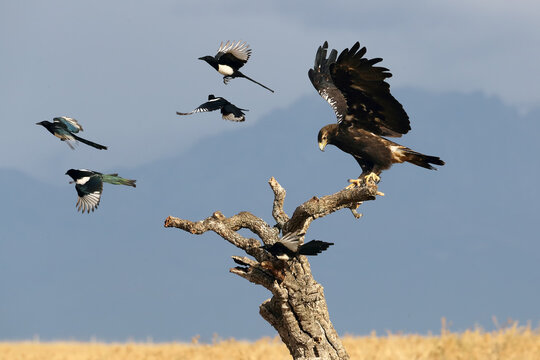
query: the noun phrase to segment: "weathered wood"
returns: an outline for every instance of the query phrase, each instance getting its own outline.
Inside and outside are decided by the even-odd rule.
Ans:
[[[260,315],[276,329],[294,359],[349,359],[337,333],[330,320],[322,286],[313,279],[309,263],[305,255],[287,262],[276,259],[261,248],[260,240],[241,236],[237,231],[245,228],[256,234],[264,244],[272,244],[279,239],[279,228],[284,233],[301,230],[306,233],[312,221],[341,209],[350,208],[356,218],[360,217],[355,208],[364,201],[376,199],[377,189],[376,183],[369,183],[353,189],[344,189],[334,194],[321,197],[313,197],[297,207],[291,218],[286,214],[283,208],[286,191],[275,179],[271,178],[268,182],[274,193],[272,214],[278,226],[272,227],[263,220],[248,212],[241,212],[228,218],[218,211],[206,219],[196,222],[185,220],[170,216],[165,220],[165,227],[178,228],[194,234],[201,234],[212,230],[223,238],[252,256],[255,260],[242,256],[233,256],[233,260],[238,265],[229,271],[255,284],[263,286],[274,295],[260,305]]]

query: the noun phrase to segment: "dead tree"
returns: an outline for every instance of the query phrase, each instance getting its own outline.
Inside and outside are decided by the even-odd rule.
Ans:
[[[362,216],[355,211],[362,201],[374,200],[377,193],[376,183],[371,183],[351,189],[344,189],[334,194],[319,198],[313,197],[296,208],[291,218],[283,210],[286,190],[273,177],[268,181],[274,193],[272,214],[277,226],[271,226],[260,218],[248,212],[241,212],[228,218],[218,211],[206,219],[196,222],[185,220],[170,216],[165,220],[165,227],[178,228],[194,234],[202,234],[208,231],[213,231],[251,256],[256,260],[243,256],[232,256],[233,260],[239,265],[229,271],[244,278],[253,283],[262,285],[272,293],[273,297],[260,304],[260,315],[276,329],[294,359],[350,359],[339,337],[330,320],[322,286],[313,279],[308,260],[304,255],[289,261],[278,260],[261,248],[261,241],[265,244],[273,244],[280,238],[280,228],[283,234],[296,231],[307,232],[312,221],[341,209],[349,208],[357,219]],[[260,240],[241,236],[237,231],[246,228],[258,236]]]

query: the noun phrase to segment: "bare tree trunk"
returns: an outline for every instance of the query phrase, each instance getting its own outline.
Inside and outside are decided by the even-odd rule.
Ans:
[[[261,248],[261,241],[241,236],[237,231],[243,228],[248,229],[258,236],[264,244],[274,244],[279,238],[280,228],[283,234],[300,230],[306,233],[313,220],[327,215],[340,209],[349,208],[357,219],[361,216],[355,210],[363,201],[374,200],[377,193],[376,183],[369,183],[363,186],[351,189],[344,189],[334,194],[320,198],[314,197],[297,207],[290,219],[283,209],[285,191],[275,179],[271,178],[269,183],[274,193],[273,209],[272,214],[277,224],[273,228],[260,218],[248,212],[241,212],[228,218],[218,211],[206,219],[194,222],[169,216],[165,221],[165,227],[174,227],[196,234],[202,234],[208,231],[213,231],[254,258],[256,260],[243,256],[233,256],[233,260],[239,265],[229,270],[255,284],[262,285],[272,293],[272,298],[265,301],[260,307],[260,315],[276,329],[294,359],[350,359],[339,337],[330,320],[322,286],[313,279],[309,263],[305,255],[287,262],[275,258]]]

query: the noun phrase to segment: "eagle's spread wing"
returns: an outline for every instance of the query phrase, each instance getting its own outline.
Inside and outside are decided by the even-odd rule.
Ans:
[[[246,42],[239,41],[235,43],[233,40],[233,42],[227,41],[224,45],[222,42],[215,57],[219,62],[221,64],[230,66],[235,69],[238,69],[244,65],[248,60],[251,54],[251,50]]]
[[[245,121],[245,115],[242,111],[249,111],[245,109],[241,109],[230,103],[227,103],[227,104],[223,106],[221,110],[222,116],[223,119],[232,121],[239,122]]]
[[[390,93],[390,85],[384,80],[392,75],[387,68],[373,66],[383,60],[379,58],[371,59],[364,58],[366,47],[360,48],[358,41],[350,50],[346,49],[337,57],[337,50],[332,50],[326,59],[328,45],[326,41],[317,51],[314,68],[309,70],[308,74],[312,83],[321,96],[331,105],[341,126],[354,126],[371,132],[378,135],[399,137],[410,130],[409,118],[401,105]]]
[[[93,212],[99,205],[102,192],[103,188],[103,183],[101,179],[101,176],[97,174],[93,174],[83,185],[78,183],[75,185],[78,195],[78,199],[76,204],[77,210],[83,213],[86,211],[88,214],[91,210]]]
[[[337,55],[337,50],[332,50],[327,60],[326,56],[329,43],[325,42],[324,45],[319,47],[316,54],[314,68],[308,70],[308,75],[313,85],[320,95],[330,104],[334,111],[339,122],[341,122],[347,113],[347,101],[344,96],[344,95],[334,84],[330,74],[329,68],[332,63],[336,61]]]
[[[390,93],[390,86],[385,79],[392,76],[388,69],[374,65],[380,62],[381,58],[368,59],[363,57],[367,51],[365,47],[360,48],[360,43],[356,42],[351,49],[344,49],[337,59],[329,68],[330,74],[334,84],[340,90],[347,100],[347,115],[344,119],[344,125],[356,126],[378,135],[399,137],[410,130],[409,118],[402,106]]]
[[[188,113],[185,113],[177,112],[178,115],[190,115],[195,113],[204,112],[214,111],[220,109],[226,105],[231,103],[228,102],[228,101],[223,98],[219,97],[213,97],[213,95],[209,95],[209,101],[200,105],[199,107]]]
[[[63,116],[61,117],[57,117],[53,119],[53,122],[64,125],[67,129],[69,132],[76,133],[83,130],[82,126],[74,119],[69,117],[65,117]]]

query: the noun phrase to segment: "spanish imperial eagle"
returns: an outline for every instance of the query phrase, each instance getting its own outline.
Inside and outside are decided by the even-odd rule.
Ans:
[[[323,127],[318,134],[318,142],[320,150],[324,150],[327,144],[331,144],[352,155],[363,170],[358,179],[350,179],[351,186],[358,186],[362,181],[371,180],[378,182],[380,173],[396,163],[408,162],[429,169],[436,170],[431,164],[438,165],[446,164],[438,157],[421,154],[382,137],[400,137],[410,130],[409,118],[402,106],[390,93],[390,85],[384,80],[392,76],[388,69],[374,65],[383,60],[379,58],[368,59],[364,57],[367,50],[357,42],[349,49],[343,50],[339,56],[334,48],[327,57],[328,44],[326,41],[317,51],[313,70],[309,69],[308,75],[314,87],[319,93],[332,107],[337,117],[337,124],[330,124]]]

